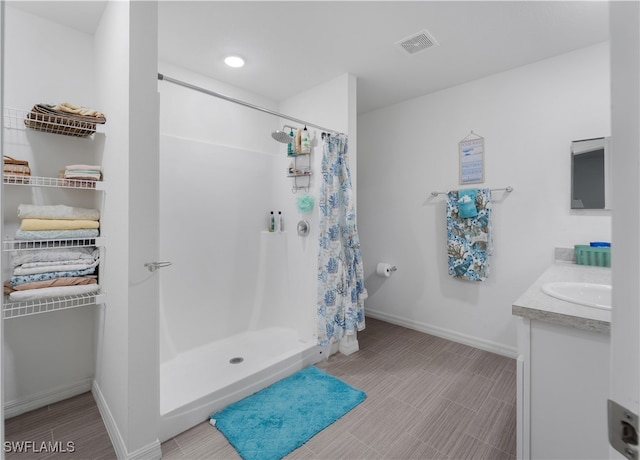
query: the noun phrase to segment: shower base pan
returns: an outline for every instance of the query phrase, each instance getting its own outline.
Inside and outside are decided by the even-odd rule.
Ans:
[[[206,420],[210,414],[310,365],[323,359],[323,351],[315,342],[299,340],[296,330],[285,328],[268,328],[245,332],[179,354],[172,360],[162,363],[160,367],[160,414],[158,438],[162,442]]]

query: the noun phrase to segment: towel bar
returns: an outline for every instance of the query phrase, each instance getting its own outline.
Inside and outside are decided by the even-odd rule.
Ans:
[[[500,188],[493,188],[489,190],[491,191],[502,191],[511,192],[513,191],[513,187],[511,186],[506,186],[508,187]],[[445,192],[433,191],[432,190],[431,195],[435,197],[436,196],[443,194],[445,195],[449,193],[450,192]]]

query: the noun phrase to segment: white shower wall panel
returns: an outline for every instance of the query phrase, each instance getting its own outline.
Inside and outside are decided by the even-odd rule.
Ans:
[[[163,326],[170,342],[163,344],[163,360],[168,353],[180,352],[247,330],[256,302],[261,234],[267,225],[267,214],[272,208],[273,155],[205,142],[161,135],[160,147],[160,259],[174,263],[169,267],[161,269],[161,296],[163,307]]]

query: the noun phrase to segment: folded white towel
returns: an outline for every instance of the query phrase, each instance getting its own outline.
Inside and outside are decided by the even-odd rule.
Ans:
[[[102,171],[102,167],[99,165],[76,164],[75,164],[73,165],[69,165],[65,166],[65,170],[87,170]]]
[[[71,259],[69,260],[63,260],[55,262],[30,262],[19,265],[22,269],[29,269],[39,267],[64,266],[85,265],[92,263],[92,260],[78,259]]]

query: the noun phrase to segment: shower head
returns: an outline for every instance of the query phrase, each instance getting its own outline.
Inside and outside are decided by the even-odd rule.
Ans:
[[[274,132],[272,132],[272,135],[273,139],[279,142],[287,144],[291,142],[291,136],[287,133],[283,131],[277,130]]]
[[[286,144],[291,143],[292,139],[291,135],[290,137],[290,132],[286,132],[284,128],[289,128],[291,132],[293,129],[293,127],[286,125],[284,125],[282,131],[278,130],[275,131],[271,134],[273,139],[279,142]]]

